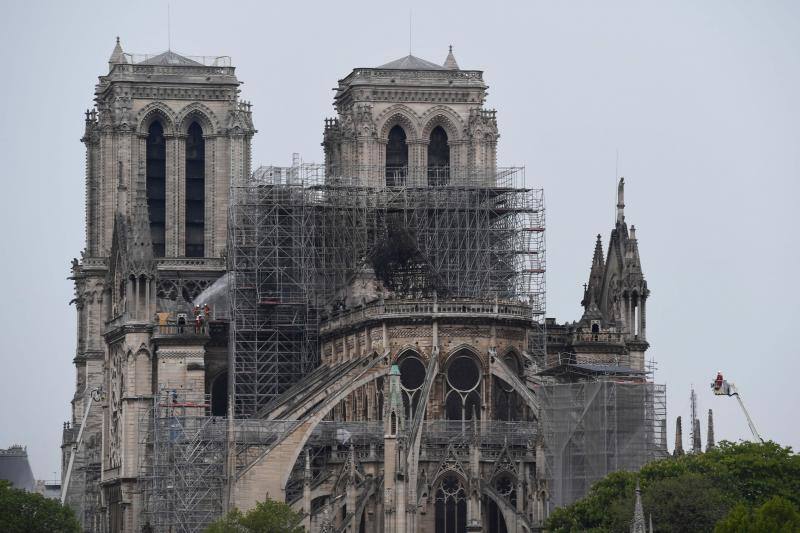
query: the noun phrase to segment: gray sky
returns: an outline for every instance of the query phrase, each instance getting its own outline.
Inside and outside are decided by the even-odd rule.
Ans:
[[[717,439],[749,438],[748,426],[734,399],[713,398],[707,386],[720,368],[738,385],[762,436],[800,449],[800,426],[796,422],[796,377],[800,373],[797,304],[800,299],[797,203],[800,185],[800,3],[771,1],[665,2],[459,2],[413,2],[413,54],[442,63],[450,43],[461,68],[482,69],[491,88],[487,106],[498,109],[501,165],[526,165],[528,184],[545,187],[548,214],[548,314],[561,321],[579,319],[582,285],[588,277],[595,235],[602,232],[605,247],[614,218],[615,160],[626,179],[627,221],[636,225],[644,271],[652,292],[648,307],[649,354],[658,359],[657,381],[667,383],[670,449],[676,414],[687,418],[690,385],[697,387],[705,436],[705,410],[715,409]],[[104,73],[117,34],[127,52],[158,53],[167,48],[166,2],[5,2],[0,23],[0,56],[2,60],[0,155],[2,159],[2,274],[6,297],[1,309],[0,447],[26,443],[37,478],[50,478],[59,467],[61,429],[74,388],[75,315],[68,273],[69,262],[83,247],[84,186],[83,111],[90,106],[97,76]],[[172,0],[172,49],[190,55],[231,55],[243,85],[242,96],[254,103],[254,163],[290,164],[292,152],[300,152],[306,161],[321,161],[322,119],[333,114],[331,88],[354,67],[378,65],[408,54],[408,4],[376,2],[217,2]]]

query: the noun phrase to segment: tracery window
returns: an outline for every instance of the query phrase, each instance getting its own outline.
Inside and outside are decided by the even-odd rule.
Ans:
[[[185,197],[185,257],[204,257],[205,187],[205,143],[201,126],[196,122],[191,123],[186,140],[185,183],[186,192]]]
[[[154,257],[163,257],[165,253],[166,187],[166,146],[162,124],[158,121],[154,121],[149,127],[146,145],[146,186],[150,228]]]
[[[492,498],[488,498],[486,511],[487,517],[487,533],[508,533],[508,528],[505,520],[500,508]],[[515,483],[513,478],[507,473],[496,478],[492,483],[496,492],[513,508],[515,508],[517,496]]]
[[[462,352],[454,357],[447,367],[446,377],[445,418],[451,420],[471,420],[474,416],[479,419],[481,415],[481,372],[476,359],[467,353]]]
[[[404,407],[404,412],[406,420],[412,420],[415,414],[417,409],[422,388],[425,382],[426,368],[422,361],[416,353],[412,353],[404,356],[399,360],[400,377],[402,396]]]
[[[395,125],[389,132],[386,150],[386,163],[385,170],[386,186],[391,187],[405,185],[406,179],[408,172],[408,149],[406,133],[400,125]]]
[[[459,477],[451,472],[443,476],[434,493],[435,507],[435,533],[461,533],[466,531],[467,512],[466,505],[466,492]]]
[[[437,126],[431,131],[428,147],[428,184],[431,186],[440,186],[448,184],[450,176],[450,151],[447,134],[441,126]]]

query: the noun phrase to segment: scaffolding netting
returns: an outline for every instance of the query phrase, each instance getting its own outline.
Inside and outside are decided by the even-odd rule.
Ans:
[[[541,403],[541,420],[546,452],[546,466],[550,484],[551,506],[558,507],[568,505],[586,495],[591,485],[612,472],[621,470],[636,471],[648,462],[666,456],[666,389],[664,385],[606,380],[543,385],[536,390]]]
[[[299,164],[291,168],[261,167],[248,182],[233,187],[229,223],[229,263],[234,276],[230,288],[231,316],[231,344],[236,417],[250,417],[319,364],[319,327],[321,314],[349,307],[347,288],[358,275],[368,272],[397,297],[435,297],[441,300],[470,298],[521,302],[529,306],[532,325],[529,350],[533,356],[544,357],[544,207],[542,190],[521,187],[525,176],[522,168],[497,169],[495,176],[482,176],[480,183],[460,180],[437,186],[362,187],[359,179],[327,174],[321,165]]]

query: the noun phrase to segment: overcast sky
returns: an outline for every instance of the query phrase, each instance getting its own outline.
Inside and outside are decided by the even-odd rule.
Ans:
[[[482,70],[491,90],[487,106],[498,110],[500,165],[525,165],[528,185],[544,187],[547,205],[548,315],[562,321],[579,319],[583,283],[587,281],[596,233],[602,233],[606,249],[614,218],[616,159],[626,180],[626,219],[636,226],[644,272],[652,292],[648,305],[649,354],[658,360],[657,381],[667,383],[670,449],[676,415],[688,416],[690,386],[697,387],[705,443],[705,411],[715,409],[717,439],[751,438],[745,419],[734,399],[712,397],[707,387],[718,369],[736,383],[763,437],[800,449],[797,413],[799,266],[800,114],[800,2],[660,2],[450,2],[235,2],[171,1],[172,50],[191,55],[230,55],[236,67],[244,98],[253,101],[257,134],[253,143],[254,163],[290,164],[292,151],[301,153],[305,161],[321,161],[322,119],[333,114],[331,88],[354,67],[376,66],[409,53],[409,4],[413,10],[413,54],[441,64],[451,43],[461,68]],[[27,444],[36,478],[51,478],[59,468],[61,432],[74,391],[75,309],[67,305],[73,295],[68,263],[84,246],[84,149],[79,140],[98,74],[104,74],[117,34],[126,52],[159,53],[167,48],[166,1],[104,2],[5,2],[0,27],[2,70],[0,122],[2,262],[5,300],[0,308],[0,446]]]

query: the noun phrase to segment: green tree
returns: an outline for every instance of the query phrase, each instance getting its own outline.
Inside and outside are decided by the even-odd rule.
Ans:
[[[739,443],[721,442],[718,447],[705,453],[663,459],[644,466],[638,474],[646,514],[652,514],[656,531],[711,531],[729,513],[746,514],[775,496],[780,496],[796,508],[800,505],[800,457],[789,448],[772,443]],[[637,475],[627,472],[616,472],[597,482],[585,497],[571,505],[553,512],[546,524],[548,529],[555,532],[585,531],[596,532],[628,531],[633,512],[634,492]],[[740,502],[744,510],[735,506]]]
[[[236,508],[232,510],[224,516],[214,522],[206,529],[206,533],[300,533],[304,531],[301,525],[302,515],[294,511],[287,504],[268,499],[266,501],[257,503],[255,507],[244,514]]]
[[[7,480],[0,480],[0,531],[7,533],[78,533],[81,528],[72,510],[55,500],[49,499],[41,495],[13,488]]]
[[[794,533],[800,530],[800,511],[788,500],[780,496],[775,496],[756,509],[752,511],[743,503],[737,504],[724,519],[720,520],[714,529],[714,533]]]

